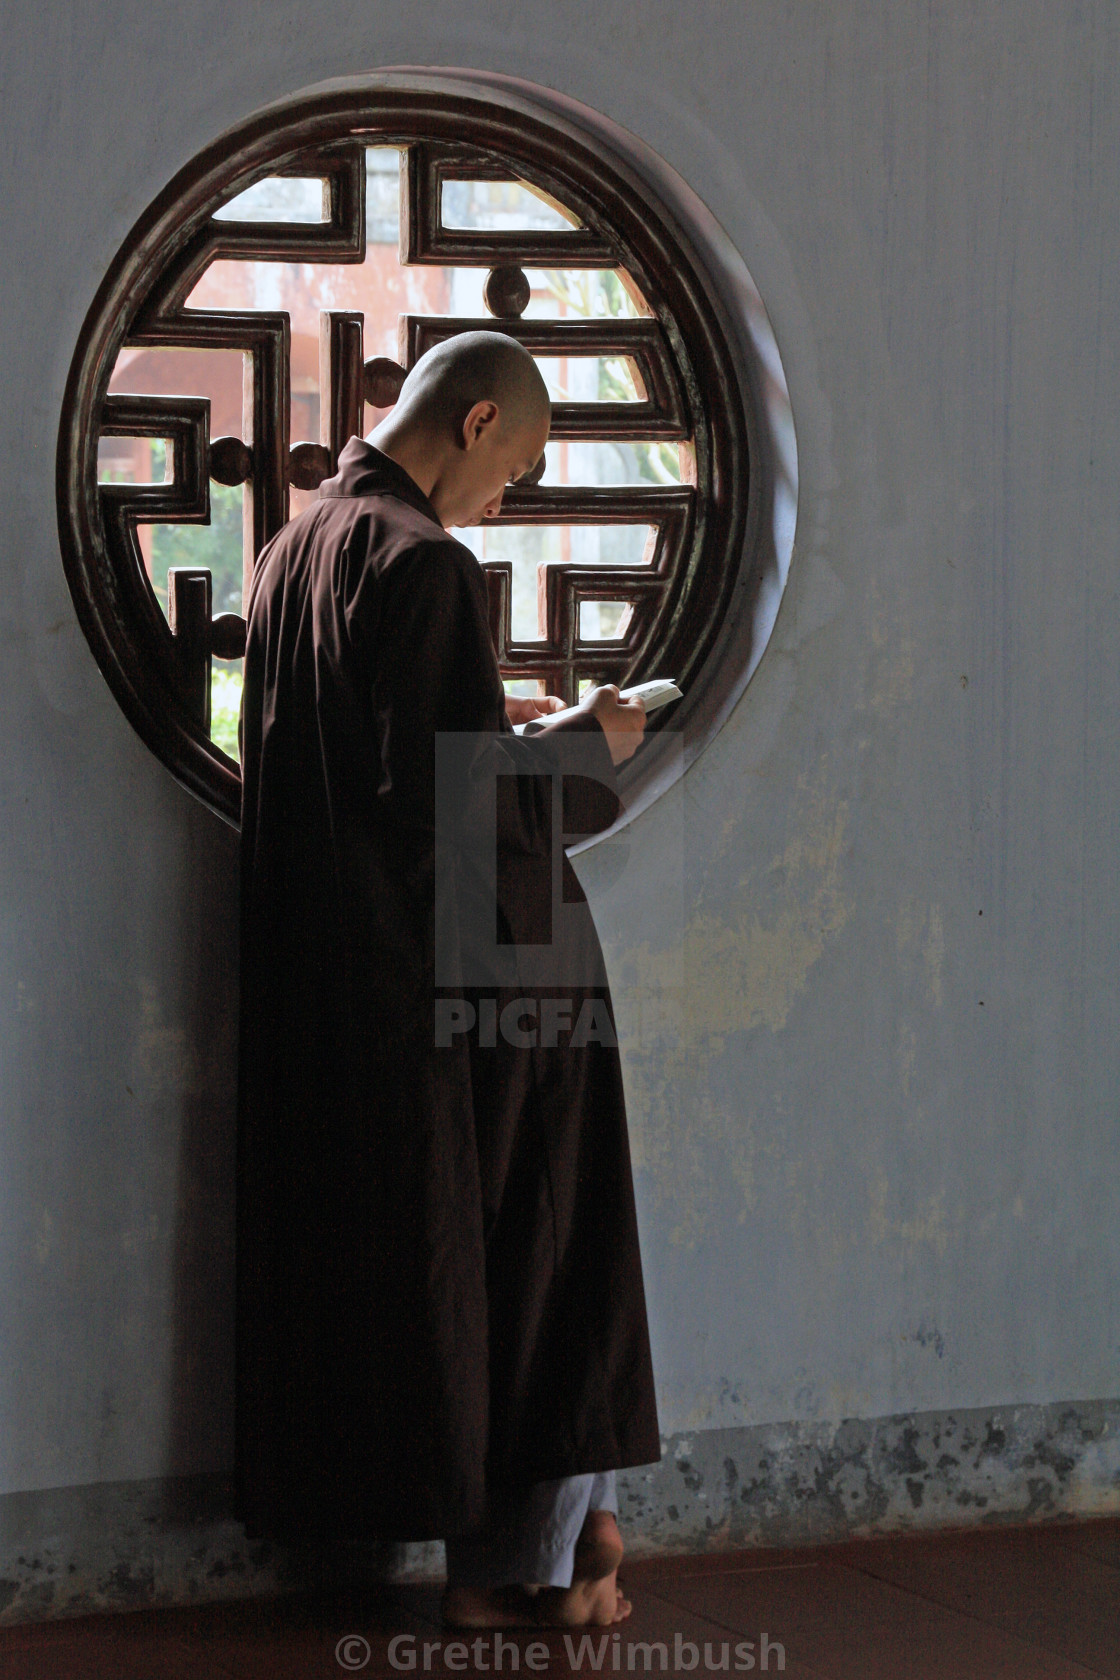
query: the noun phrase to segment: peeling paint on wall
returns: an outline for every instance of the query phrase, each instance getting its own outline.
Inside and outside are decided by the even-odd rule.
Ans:
[[[743,879],[737,901],[714,914],[697,913],[685,929],[686,1016],[693,1034],[727,1035],[764,1026],[773,1033],[783,1030],[827,944],[843,929],[852,912],[852,904],[841,888],[841,863],[848,812],[846,802],[830,803],[823,793],[802,783],[800,800],[795,804],[796,825],[783,854],[771,867],[780,882],[776,910],[767,915],[759,910],[752,875]]]
[[[849,806],[824,792],[828,765],[821,765],[815,782],[803,779],[791,808],[791,831],[785,847],[767,868],[744,874],[732,899],[711,912],[699,906],[685,922],[678,951],[662,955],[644,943],[612,955],[612,990],[620,1022],[635,1169],[646,1171],[656,1207],[670,1219],[669,1241],[690,1248],[700,1239],[715,1183],[733,1183],[738,1195],[738,1221],[744,1221],[755,1202],[757,1140],[752,1116],[718,1096],[708,1077],[710,1061],[725,1054],[732,1039],[758,1031],[781,1034],[810,983],[813,969],[850,920],[854,902],[842,883]],[[687,1112],[681,1112],[680,1094],[688,1091]]]
[[[891,1212],[891,1189],[885,1177],[880,1174],[875,1177],[869,1186],[870,1205],[869,1228],[872,1242],[878,1244],[892,1240],[901,1261],[906,1251],[928,1245],[939,1255],[944,1255],[948,1244],[950,1231],[960,1226],[959,1218],[947,1219],[944,1208],[944,1194],[939,1190],[922,1199],[909,1218],[901,1217]]]
[[[164,1097],[198,1094],[201,1084],[198,1058],[184,1024],[166,1020],[157,985],[152,980],[141,978],[138,982],[140,997],[140,1014],[132,1050],[127,1083],[130,1095],[141,1101],[157,1101]]]
[[[680,1433],[666,1439],[659,1465],[618,1471],[619,1519],[630,1557],[837,1542],[858,1536],[1120,1513],[1120,1402],[1070,1402],[1046,1407],[1017,1407],[848,1421],[838,1425],[782,1424]],[[326,1560],[296,1556],[265,1541],[248,1542],[229,1513],[229,1481],[218,1475],[164,1482],[112,1483],[0,1497],[0,1625],[121,1609],[270,1596],[308,1582]],[[438,1581],[444,1572],[442,1543],[384,1543],[328,1560],[333,1580],[345,1569],[358,1581]]]
[[[857,1536],[1036,1521],[1069,1516],[1116,1515],[1120,1510],[1120,1403],[1068,1402],[1045,1407],[1017,1407],[848,1421],[838,1425],[779,1425],[708,1431],[671,1438],[658,1468],[620,1473],[620,1522],[641,1539],[631,1549],[638,1555],[736,1547],[834,1543]]]
[[[945,956],[945,933],[941,908],[937,904],[924,905],[907,896],[900,903],[897,920],[897,945],[900,956],[917,954],[924,965],[928,1002],[939,1009],[943,1003],[943,971]]]

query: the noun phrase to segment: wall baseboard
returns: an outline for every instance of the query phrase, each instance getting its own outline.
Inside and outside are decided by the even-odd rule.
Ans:
[[[618,1472],[620,1520],[631,1556],[832,1543],[872,1535],[1120,1514],[1120,1399],[904,1415],[831,1424],[784,1423],[681,1433],[665,1440],[661,1464]],[[99,1611],[170,1606],[275,1594],[300,1582],[302,1565],[269,1542],[249,1542],[230,1514],[230,1479],[220,1474],[184,1478],[91,1484],[8,1494],[0,1498],[0,1624],[30,1622]],[[444,1562],[441,1543],[386,1545],[361,1555],[357,1568],[371,1580],[439,1580]]]

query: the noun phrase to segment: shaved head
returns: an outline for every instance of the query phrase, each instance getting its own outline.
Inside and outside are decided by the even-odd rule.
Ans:
[[[500,413],[504,430],[547,424],[550,411],[548,392],[534,359],[522,345],[506,334],[490,331],[473,331],[452,336],[431,348],[417,361],[404,382],[395,410],[396,419],[407,424],[420,424],[460,437],[466,417],[479,402],[494,402]]]
[[[498,513],[506,485],[523,479],[540,466],[550,427],[551,407],[546,387],[534,359],[524,347],[507,334],[491,331],[458,333],[433,347],[419,359],[405,380],[395,406],[368,440],[402,466],[431,502],[441,523],[448,529],[475,524]]]

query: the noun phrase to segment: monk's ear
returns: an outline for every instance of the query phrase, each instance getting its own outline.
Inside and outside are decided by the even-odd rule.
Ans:
[[[474,404],[463,421],[463,445],[468,450],[474,448],[483,438],[494,431],[498,423],[499,411],[497,404],[488,398]]]

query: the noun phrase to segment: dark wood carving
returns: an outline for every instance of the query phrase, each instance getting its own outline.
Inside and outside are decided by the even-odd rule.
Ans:
[[[244,656],[246,643],[246,621],[241,615],[228,612],[215,616],[211,621],[210,649],[212,656],[225,660],[237,660]]]
[[[365,160],[363,143],[348,139],[340,145],[318,146],[263,170],[251,168],[233,182],[210,208],[210,213],[163,271],[152,290],[150,306],[163,321],[177,318],[193,288],[213,261],[220,259],[321,263],[361,263],[365,257]],[[256,181],[264,177],[323,178],[325,219],[319,223],[272,223],[215,219],[214,213]]]
[[[292,486],[304,490],[315,490],[332,473],[331,449],[324,445],[305,442],[296,445],[291,449],[289,457],[289,481]]]
[[[512,637],[510,582],[497,584],[498,595],[491,594],[492,629],[504,675],[522,680],[535,677],[570,704],[577,700],[581,680],[617,681],[657,658],[658,644],[680,606],[684,581],[677,562],[687,545],[694,519],[695,493],[692,487],[582,487],[530,485],[521,480],[506,491],[499,516],[486,524],[646,525],[652,532],[641,564],[580,566],[562,562],[545,563],[539,570],[538,613],[542,639],[517,643]],[[624,632],[616,642],[582,642],[579,635],[580,604],[584,601],[623,601],[632,605]],[[486,562],[486,569],[509,573],[508,563]]]
[[[540,570],[541,641],[517,643],[510,633],[510,567],[487,562],[492,628],[505,675],[540,680],[570,701],[587,679],[633,680],[669,673],[688,685],[715,643],[736,583],[748,508],[747,435],[741,388],[703,274],[653,196],[601,144],[477,95],[385,91],[326,93],[253,120],[203,153],[175,179],[135,227],[90,309],[72,365],[58,440],[58,501],[63,557],[80,620],[103,671],[134,725],[180,779],[232,822],[240,814],[238,768],[208,739],[209,662],[241,656],[245,631],[238,614],[212,618],[204,573],[181,571],[169,585],[170,623],[151,590],[135,536],[140,522],[207,522],[210,481],[244,486],[244,593],[247,600],[256,556],[289,517],[288,484],[311,488],[334,470],[346,439],[363,428],[363,404],[390,407],[418,354],[450,333],[478,327],[510,332],[537,355],[628,357],[642,393],[633,403],[557,403],[551,437],[676,441],[689,452],[681,485],[546,486],[543,464],[506,492],[498,523],[643,524],[652,530],[644,561],[632,566],[547,565]],[[320,439],[290,439],[290,328],[284,314],[187,309],[184,302],[209,264],[220,258],[290,262],[361,262],[365,252],[365,145],[401,146],[401,260],[485,267],[487,318],[402,317],[400,365],[382,357],[363,362],[361,316],[329,311],[320,320]],[[122,344],[238,349],[245,363],[243,436],[209,441],[208,404],[184,398],[105,396],[109,375]],[[526,319],[526,266],[616,268],[649,313],[639,319]],[[570,226],[544,230],[461,230],[442,225],[442,184],[456,180],[524,181],[567,211]],[[214,213],[252,183],[274,175],[318,177],[324,184],[324,220],[317,224],[238,223]],[[174,482],[157,486],[97,485],[97,438],[103,432],[171,439]],[[591,599],[629,604],[614,639],[584,643],[579,636],[580,604]]]
[[[360,313],[322,311],[320,317],[319,362],[320,405],[320,443],[329,453],[329,469],[332,474],[337,467],[339,453],[351,436],[361,435],[363,428],[364,377],[363,346],[363,317]]]
[[[487,277],[483,289],[483,302],[493,316],[508,318],[514,318],[522,316],[531,298],[530,284],[527,276],[518,265],[507,265],[494,268]]]
[[[442,188],[445,180],[528,180],[530,185],[541,186],[536,170],[531,177],[503,159],[480,149],[432,144],[421,141],[410,146],[402,157],[402,185],[399,256],[403,265],[427,264],[493,267],[496,263],[552,267],[613,267],[618,261],[618,246],[605,233],[585,224],[557,230],[461,230],[444,228],[442,217]]]
[[[242,484],[251,476],[253,468],[252,450],[239,437],[227,436],[211,441],[209,478],[224,485],[236,487]]]
[[[459,332],[486,330],[507,333],[535,354],[552,357],[625,358],[635,367],[645,399],[631,402],[554,402],[550,437],[557,438],[682,441],[691,435],[689,419],[661,324],[651,319],[543,319],[469,318],[405,315],[400,317],[398,351],[402,364],[409,369],[430,347]]]
[[[210,677],[211,673],[212,577],[209,569],[173,568],[168,569],[168,623],[174,640],[177,674],[184,704],[203,729],[209,731],[211,719]]]
[[[386,357],[377,357],[366,362],[364,370],[364,384],[365,400],[372,408],[383,408],[393,406],[398,398],[406,376],[406,370],[397,363]]]
[[[128,622],[136,654],[135,669],[144,671],[154,685],[162,675],[168,692],[162,695],[171,721],[186,731],[209,731],[211,655],[234,659],[244,653],[245,629],[243,618],[227,614],[211,619],[211,576],[205,569],[169,568],[167,614],[165,619],[148,581],[136,535],[138,525],[156,523],[205,523],[210,519],[209,480],[214,475],[209,438],[209,404],[205,399],[118,395],[105,398],[102,408],[102,434],[165,439],[171,443],[172,479],[161,485],[104,484],[97,487],[104,539],[113,561],[111,603],[120,619]]]

